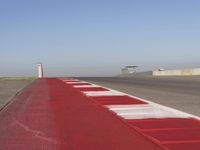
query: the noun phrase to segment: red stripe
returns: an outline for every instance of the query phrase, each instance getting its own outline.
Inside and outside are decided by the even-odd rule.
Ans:
[[[132,125],[137,127],[141,129],[153,130],[160,129],[168,129],[173,128],[171,129],[178,128],[176,129],[183,128],[196,128],[200,127],[200,121],[192,118],[161,118],[159,119],[148,119],[132,120],[128,120],[128,122]]]
[[[193,140],[200,140],[200,129],[192,128],[190,129],[174,130],[169,130],[165,131],[167,130],[161,131],[146,131],[143,133],[147,133],[145,134],[149,135],[162,142],[179,141],[190,140],[188,141]]]
[[[200,150],[200,142],[196,142],[192,143],[180,143],[168,144],[164,144],[165,146],[171,150]]]
[[[94,100],[95,100],[104,105],[120,105],[135,104],[146,104],[146,102],[140,100],[127,96],[99,96],[97,97],[90,97]]]

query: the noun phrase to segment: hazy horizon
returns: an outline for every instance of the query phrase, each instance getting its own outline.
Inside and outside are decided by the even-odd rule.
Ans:
[[[154,0],[150,1],[146,0],[135,1],[131,0],[122,1],[118,0],[112,0],[108,1],[104,0],[99,1],[95,0],[87,0],[83,1],[79,0],[70,1],[66,0],[8,0],[0,2],[0,76],[37,76],[36,63],[41,61],[44,66],[46,76],[112,76],[120,74],[121,68],[126,65],[135,65],[139,66],[138,71],[142,71],[155,70],[159,68],[172,69],[200,67],[200,46],[199,42],[200,36],[200,1],[196,0],[186,1],[188,0],[173,0],[166,1]]]

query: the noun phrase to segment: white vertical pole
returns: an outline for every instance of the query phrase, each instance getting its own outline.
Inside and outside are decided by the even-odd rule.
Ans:
[[[42,63],[38,63],[37,65],[38,69],[38,78],[43,78],[43,68]]]

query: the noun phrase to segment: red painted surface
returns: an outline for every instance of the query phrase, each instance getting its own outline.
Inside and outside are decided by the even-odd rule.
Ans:
[[[104,105],[120,105],[135,104],[147,104],[147,103],[137,99],[127,96],[98,96],[96,97],[92,97],[93,100],[95,100]]]
[[[0,150],[38,150],[45,149],[52,150],[59,149],[59,144],[60,140],[55,126],[56,126],[54,118],[54,114],[51,108],[51,103],[50,105],[51,100],[49,96],[48,85],[46,79],[39,79],[34,82],[19,95],[14,98],[11,103],[0,112]]]
[[[122,150],[131,150],[135,149],[140,150],[151,150],[161,149],[160,147],[149,140],[142,136],[137,132],[133,130],[115,117],[104,108],[90,100],[90,99],[74,88],[70,86],[66,86],[66,84],[62,82],[55,79],[49,79],[49,85],[52,101],[53,99],[53,109],[55,113],[56,118],[56,122],[60,131],[61,135],[62,142],[61,149],[65,149],[69,148],[73,149],[96,150],[115,150],[113,149]]]
[[[171,118],[149,119],[136,119],[126,120],[120,119],[100,105],[123,105],[146,104],[146,102],[127,96],[109,96],[87,97],[80,91],[104,91],[104,88],[73,88],[73,85],[91,85],[88,83],[67,84],[55,78],[50,78],[48,79],[39,79],[34,82],[21,93],[13,98],[12,102],[0,112],[0,149],[3,150],[72,150],[132,150],[150,150],[165,149],[164,147],[170,150],[200,150],[200,121],[193,118]]]
[[[200,150],[200,142],[192,142],[188,143],[183,143],[169,144],[164,144],[165,146],[171,150]]]
[[[157,144],[143,136],[137,131],[132,129],[103,107],[92,101],[87,97],[72,87],[57,79],[53,78],[47,79],[39,79],[34,82],[19,95],[14,98],[12,102],[0,112],[0,149],[3,150],[135,150],[156,150],[163,149]]]
[[[200,128],[200,121],[192,118],[162,118],[160,119],[148,119],[128,120],[128,121],[131,125],[136,127],[142,130],[146,131],[157,130],[168,130],[173,129],[171,130],[177,129],[194,128]]]
[[[197,139],[200,143],[200,128],[191,128],[187,129],[181,129],[171,130],[171,129],[159,131],[145,131],[146,134],[151,136],[155,138],[163,143],[173,143],[179,141],[185,142],[190,141],[195,141],[193,140],[197,141]]]
[[[148,138],[152,140],[154,140],[171,150],[199,150],[200,148],[200,121],[196,119],[192,118],[161,118],[157,119],[135,119],[127,120],[123,120],[128,123],[134,128],[141,132]],[[90,99],[94,100],[99,103],[105,105],[122,105],[147,104],[146,102],[127,96],[99,96],[95,97],[90,97]]]

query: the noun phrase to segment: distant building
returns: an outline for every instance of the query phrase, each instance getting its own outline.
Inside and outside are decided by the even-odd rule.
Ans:
[[[122,68],[121,71],[122,75],[126,75],[135,73],[137,71],[135,69],[139,66],[126,66]]]
[[[121,71],[122,74],[129,74],[129,70],[126,68],[122,68]]]

